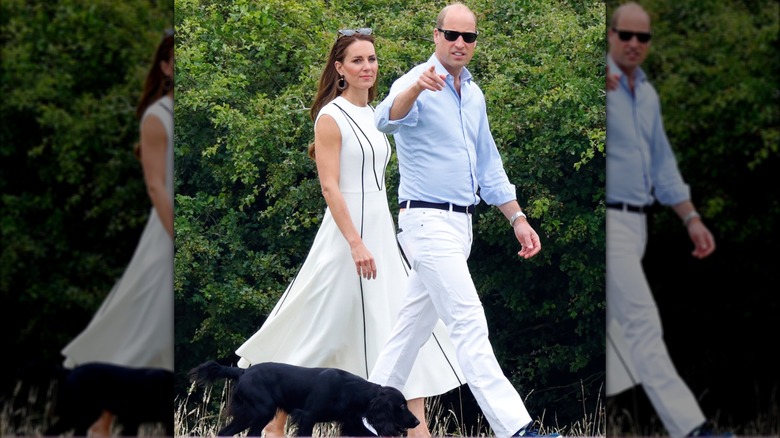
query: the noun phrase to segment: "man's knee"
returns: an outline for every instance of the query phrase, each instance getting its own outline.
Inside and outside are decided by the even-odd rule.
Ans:
[[[454,312],[452,322],[448,328],[453,339],[468,339],[486,337],[488,336],[488,327],[482,304],[478,305],[464,306],[457,312]]]

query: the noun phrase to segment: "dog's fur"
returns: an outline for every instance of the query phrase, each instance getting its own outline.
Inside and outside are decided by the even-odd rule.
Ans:
[[[289,413],[292,422],[297,425],[297,436],[312,436],[314,424],[321,422],[335,422],[341,424],[341,435],[356,437],[375,436],[363,424],[364,417],[380,436],[403,436],[408,429],[418,426],[419,420],[408,410],[405,398],[399,390],[372,383],[361,377],[343,370],[331,368],[311,368],[270,362],[253,365],[246,369],[224,366],[215,361],[208,361],[191,370],[189,377],[201,386],[222,378],[235,380],[228,411],[233,420],[218,432],[218,436],[232,436],[249,428],[248,436],[262,436],[262,430],[275,416],[277,408]]]
[[[100,416],[104,409],[115,415],[115,422],[122,426],[122,435],[137,435],[139,426],[145,423],[159,423],[163,425],[167,436],[174,436],[174,401],[173,372],[157,368],[134,368],[96,362],[81,365],[67,371],[59,391],[56,409],[59,419],[43,434],[47,436],[57,436],[72,430],[75,436],[86,436],[89,428]]]

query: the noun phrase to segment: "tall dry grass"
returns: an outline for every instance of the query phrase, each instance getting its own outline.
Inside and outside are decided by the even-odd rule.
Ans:
[[[52,381],[45,388],[33,387],[28,387],[19,382],[15,386],[14,390],[4,399],[0,403],[0,437],[43,437],[46,431],[58,418],[55,405],[57,398],[57,381]],[[163,424],[142,424],[137,433],[133,431],[129,433],[123,430],[119,424],[114,424],[111,436],[116,437],[133,435],[141,437],[160,437],[165,436],[165,428]],[[73,437],[72,432],[62,435],[64,437]]]
[[[760,398],[756,395],[755,400],[744,400],[744,403],[756,404],[753,419],[735,425],[730,417],[719,413],[707,419],[716,435],[725,436],[728,432],[739,438],[764,437],[771,437],[780,438],[780,404],[777,397],[777,388],[773,388],[771,392],[767,406],[759,406],[757,402]],[[669,435],[655,412],[645,412],[648,408],[640,405],[641,403],[635,402],[631,408],[623,407],[618,409],[613,406],[608,407],[606,435],[612,437],[663,437]]]
[[[229,419],[227,412],[227,403],[231,386],[230,381],[226,383],[205,388],[198,392],[193,385],[185,398],[176,399],[175,426],[175,435],[180,436],[215,436],[219,429],[225,425]],[[445,407],[438,397],[426,398],[426,420],[434,437],[490,437],[495,436],[483,417],[479,416],[474,424],[465,424],[458,413]],[[583,417],[571,425],[560,425],[555,418],[547,419],[544,412],[535,422],[543,433],[556,432],[564,436],[582,437],[591,436],[605,436],[606,426],[604,404],[599,396],[594,406],[587,406],[583,399]],[[319,424],[314,431],[314,437],[339,437],[339,431],[335,424]],[[287,434],[295,434],[295,428],[288,421]],[[236,436],[246,437],[246,431]]]
[[[52,383],[46,388],[27,388],[19,383],[10,398],[4,399],[0,408],[0,437],[41,437],[56,418],[54,402],[56,398],[56,383]],[[194,386],[185,397],[175,399],[175,436],[215,436],[217,432],[229,419],[227,413],[227,402],[231,385],[227,383],[195,391]],[[434,437],[490,437],[494,434],[481,416],[473,424],[466,424],[459,413],[445,407],[437,396],[426,400],[426,419]],[[587,406],[583,400],[583,418],[570,425],[559,424],[556,418],[547,418],[545,412],[535,421],[544,433],[555,432],[565,436],[605,436],[606,425],[604,405],[599,397],[593,406]],[[155,437],[164,436],[164,426],[156,424],[146,424],[139,430],[138,437]],[[314,435],[320,437],[337,437],[340,430],[333,424],[320,424],[315,429]],[[112,437],[129,436],[116,424],[112,431]],[[295,434],[294,426],[290,425],[287,432]],[[247,436],[245,432],[236,436]],[[71,433],[63,437],[73,437]]]

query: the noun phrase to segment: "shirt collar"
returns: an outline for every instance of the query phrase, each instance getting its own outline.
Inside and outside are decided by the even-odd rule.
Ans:
[[[607,54],[607,65],[609,66],[610,74],[612,75],[616,74],[619,76],[618,80],[621,81],[626,76],[622,69],[618,66],[609,54]],[[641,67],[637,67],[634,73],[634,79],[636,84],[646,81],[646,76],[644,72]]]
[[[435,53],[431,55],[428,61],[431,64],[435,65],[435,69],[437,74],[443,74],[441,75],[452,76],[441,63]],[[460,76],[461,83],[472,80],[472,76],[469,70],[464,66],[461,71]]]

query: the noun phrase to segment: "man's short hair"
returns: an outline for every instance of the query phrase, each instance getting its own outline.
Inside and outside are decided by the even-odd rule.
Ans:
[[[626,9],[632,7],[638,8],[644,12],[649,16],[646,10],[638,3],[634,1],[630,1],[621,5],[613,11],[610,21],[610,28],[616,28],[621,13]]]
[[[474,18],[475,25],[476,27],[477,19],[476,14],[461,1],[456,1],[451,3],[443,8],[439,13],[437,17],[436,23],[436,27],[440,29],[443,25],[443,21],[449,10],[455,7],[461,7],[465,8],[471,12]]]

